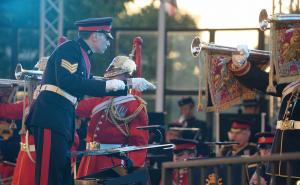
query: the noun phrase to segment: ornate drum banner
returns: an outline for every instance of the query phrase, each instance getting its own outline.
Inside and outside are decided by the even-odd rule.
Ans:
[[[273,59],[275,70],[275,78],[278,84],[287,83],[300,79],[300,15],[296,14],[291,14],[289,15],[276,15],[272,17],[271,24],[271,54]]]
[[[205,63],[206,75],[205,73],[208,89],[207,87],[206,96],[210,95],[211,105],[207,104],[205,109],[208,111],[215,111],[219,112],[229,108],[242,102],[243,98],[250,98],[255,96],[255,93],[249,89],[243,86],[233,75],[227,68],[227,65],[223,65],[224,61],[231,61],[231,53],[220,52],[220,51],[205,50],[203,53],[205,58],[204,65]]]
[[[243,99],[250,99],[255,97],[255,92],[247,88],[240,83],[234,76],[231,71],[227,69],[227,64],[231,59],[233,53],[238,51],[238,49],[233,47],[223,46],[212,44],[211,43],[207,44],[200,41],[200,38],[197,37],[193,39],[191,46],[191,52],[195,57],[200,55],[199,64],[199,68],[205,70],[205,75],[201,74],[198,76],[205,76],[206,92],[206,99],[205,97],[206,102],[204,107],[207,112],[214,111],[219,112],[241,103]],[[256,50],[250,50],[248,60],[255,65],[264,70],[267,66],[270,58],[270,55],[268,51]],[[199,82],[199,104],[202,104],[202,99],[201,95],[202,89]],[[203,110],[199,108],[203,106],[198,106],[198,111]],[[203,78],[199,77],[199,81]]]

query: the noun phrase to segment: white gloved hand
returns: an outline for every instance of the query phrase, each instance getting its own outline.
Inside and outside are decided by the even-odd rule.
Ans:
[[[107,80],[106,83],[106,92],[114,91],[123,90],[125,89],[125,83],[121,80],[113,79],[111,80]]]
[[[152,90],[156,89],[155,85],[154,85],[145,79],[143,78],[130,78],[128,82],[130,86],[130,84],[132,85],[132,89],[133,89],[137,90],[141,92],[147,90]]]
[[[249,56],[249,51],[247,45],[238,45],[237,48],[237,52],[234,52],[232,55],[232,62],[234,66],[239,68],[240,67],[244,65],[247,60],[247,59]]]

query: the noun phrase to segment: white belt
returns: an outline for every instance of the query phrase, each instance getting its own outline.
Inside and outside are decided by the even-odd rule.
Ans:
[[[291,130],[300,129],[300,121],[290,120],[281,120],[277,121],[276,129],[283,130]]]
[[[40,87],[40,92],[45,91],[50,91],[60,95],[67,99],[74,105],[76,105],[77,101],[77,98],[73,96],[56,86],[48,84],[44,84],[46,85],[42,85],[41,89]]]
[[[26,144],[24,143],[20,143],[20,150],[23,151],[27,151],[26,148]],[[28,148],[29,152],[35,152],[35,145],[28,145]]]
[[[104,144],[97,142],[93,141],[95,142],[90,142],[86,144],[86,150],[96,150],[109,149],[118,148],[123,146],[127,146],[126,145],[120,144]]]

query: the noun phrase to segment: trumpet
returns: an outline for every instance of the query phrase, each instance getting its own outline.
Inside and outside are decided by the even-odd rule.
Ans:
[[[206,50],[217,51],[227,53],[231,55],[237,52],[241,52],[238,49],[238,48],[226,46],[218,45],[212,43],[208,43],[202,42],[201,41],[199,37],[195,37],[192,41],[191,46],[191,52],[194,57],[200,56],[199,55],[202,50]],[[251,60],[258,61],[256,60],[264,61],[268,61],[270,57],[270,53],[269,51],[259,50],[250,50],[248,59]]]
[[[15,78],[18,80],[26,78],[30,78],[37,79],[41,80],[42,79],[43,71],[37,70],[25,70],[23,69],[21,64],[20,63],[18,64],[17,65],[15,69]]]
[[[268,24],[271,22],[282,22],[295,20],[299,21],[300,19],[300,14],[276,14],[272,16],[268,16],[268,14],[266,10],[264,9],[262,9],[259,15],[259,26],[261,31],[265,31],[268,27]]]

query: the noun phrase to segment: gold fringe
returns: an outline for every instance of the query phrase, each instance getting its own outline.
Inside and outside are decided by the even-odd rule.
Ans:
[[[277,48],[276,43],[275,41],[274,43],[274,38],[270,38],[270,46],[274,45],[273,46],[271,50],[270,57],[270,66],[269,79],[269,83],[266,91],[269,93],[276,93],[276,88],[275,88],[273,83],[274,73],[274,68],[275,52]],[[275,33],[275,28],[273,24],[271,24],[270,32],[270,36],[276,36],[274,35]]]
[[[199,55],[198,58],[199,75],[198,84],[198,103],[197,110],[198,112],[203,111],[203,106],[202,99],[203,101],[202,92],[202,82],[201,73],[202,67],[201,63],[202,64],[200,59],[201,55]]]

